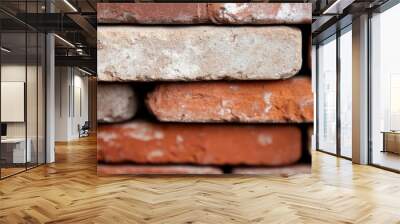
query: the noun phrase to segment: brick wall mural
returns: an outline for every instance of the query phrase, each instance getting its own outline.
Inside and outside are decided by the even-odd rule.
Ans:
[[[311,89],[311,64],[310,60],[311,40],[311,4],[293,3],[99,3],[98,8],[98,131],[98,175],[129,174],[271,174],[290,175],[296,173],[310,172],[311,159],[309,151],[311,128],[313,120],[313,97]]]

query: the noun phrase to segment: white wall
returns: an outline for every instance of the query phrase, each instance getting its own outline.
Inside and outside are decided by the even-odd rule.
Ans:
[[[89,94],[88,89],[88,77],[86,76],[81,76],[82,72],[79,72],[79,76],[75,74],[74,80],[75,92],[74,91],[75,97],[74,95],[75,103],[75,116],[72,123],[73,127],[77,127],[79,123],[81,125],[82,125],[87,121],[89,120],[89,112],[88,108],[89,104],[88,99]],[[77,128],[73,128],[72,132],[74,136],[78,136],[78,130]],[[80,90],[80,105],[79,106],[77,100],[79,100],[79,98],[77,98],[78,94],[77,91]],[[80,113],[79,109],[83,110]],[[75,72],[77,71],[76,69]]]
[[[55,141],[69,141],[79,138],[78,125],[83,125],[85,121],[88,121],[88,78],[81,72],[78,69],[70,67],[56,67],[56,76],[55,107]]]
[[[69,73],[69,68],[65,67],[56,67],[55,70],[55,141],[67,141],[69,138],[69,123],[68,125],[69,115],[69,95],[68,97],[70,80]]]

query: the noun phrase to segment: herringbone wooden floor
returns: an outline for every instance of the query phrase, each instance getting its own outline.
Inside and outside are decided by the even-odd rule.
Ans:
[[[91,137],[81,141],[57,145],[57,163],[40,167],[22,174],[0,181],[0,223],[158,223],[306,223],[400,223],[400,175],[371,167],[354,165],[348,161],[317,152],[313,154],[313,174],[292,176],[288,178],[250,176],[234,177],[204,177],[200,176],[182,177],[96,177],[96,145],[95,138]]]

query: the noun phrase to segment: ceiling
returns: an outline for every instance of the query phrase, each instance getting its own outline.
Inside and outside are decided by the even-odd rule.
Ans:
[[[62,65],[79,66],[95,74],[96,71],[96,5],[98,1],[94,0],[47,0],[47,5],[45,0],[0,0],[0,23],[2,34],[2,45],[12,50],[3,59],[14,61],[22,60],[26,57],[29,60],[37,55],[36,51],[41,50],[43,46],[40,44],[38,49],[37,39],[33,40],[38,33],[49,32],[53,32],[57,35],[55,39],[55,43],[56,65]],[[52,13],[47,13],[51,10]],[[35,34],[28,34],[31,32]]]

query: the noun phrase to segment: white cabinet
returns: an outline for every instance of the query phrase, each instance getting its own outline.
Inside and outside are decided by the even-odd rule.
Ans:
[[[6,145],[6,147],[11,147],[12,149],[12,162],[15,163],[20,163],[31,162],[32,160],[32,153],[31,147],[32,149],[32,143],[31,139],[28,138],[26,142],[25,143],[25,138],[8,138],[6,139],[2,139],[1,142],[2,145]],[[27,143],[26,152],[25,149],[25,144]]]

